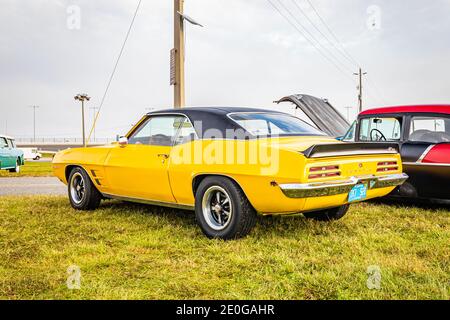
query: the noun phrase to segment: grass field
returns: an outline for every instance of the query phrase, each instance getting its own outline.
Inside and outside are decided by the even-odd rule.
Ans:
[[[24,166],[20,166],[21,173],[11,173],[6,170],[0,170],[0,177],[40,177],[51,176],[53,175],[52,170],[52,162],[36,162],[26,161]]]
[[[329,224],[309,221],[301,217],[286,217],[260,218],[254,232],[243,240],[228,242],[207,240],[199,231],[192,213],[123,203],[112,201],[104,203],[99,211],[88,213],[73,212],[64,197],[31,197],[27,198],[0,198],[0,298],[5,299],[434,299],[450,299],[450,208],[429,209],[372,204],[355,205],[343,220]],[[80,266],[81,274],[81,290],[68,290],[66,284],[67,268],[72,265]],[[367,286],[369,266],[376,266],[381,272],[381,289],[369,290]]]

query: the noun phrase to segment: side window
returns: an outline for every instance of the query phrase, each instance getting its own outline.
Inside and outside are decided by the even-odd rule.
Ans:
[[[179,145],[187,143],[193,141],[196,137],[196,133],[194,128],[189,120],[185,118],[183,122],[182,122],[177,136],[174,142],[174,145]]]
[[[129,144],[142,145],[168,146],[172,146],[175,137],[181,124],[184,120],[184,117],[180,116],[154,116],[146,120],[129,138]]]
[[[401,138],[401,128],[402,128],[400,120],[396,118],[367,118],[361,120],[360,133],[359,141],[368,141],[372,142],[383,141],[399,141]]]
[[[411,121],[409,137],[409,140],[415,142],[422,142],[435,143],[450,142],[450,123],[448,119],[441,117],[413,117]]]
[[[8,147],[8,144],[5,138],[1,137],[0,138],[0,148],[4,148]]]
[[[14,145],[11,139],[7,139],[7,143],[9,148],[14,148]]]

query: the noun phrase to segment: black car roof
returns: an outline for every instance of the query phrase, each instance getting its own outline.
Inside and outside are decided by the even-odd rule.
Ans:
[[[209,114],[215,114],[226,115],[231,113],[242,112],[265,112],[278,113],[282,113],[282,112],[265,109],[258,108],[242,107],[187,107],[189,108],[173,109],[169,109],[153,111],[148,114],[150,115],[154,114],[167,113],[179,113],[187,115],[194,114],[202,113]]]
[[[250,112],[264,112],[285,114],[281,112],[258,108],[238,107],[190,107],[187,108],[159,110],[148,113],[147,115],[174,114],[179,114],[187,116],[193,124],[198,136],[210,138],[209,136],[215,132],[219,131],[222,137],[227,137],[227,130],[231,130],[239,135],[235,138],[242,139],[248,138],[249,133],[246,131],[234,121],[227,116],[231,113]]]

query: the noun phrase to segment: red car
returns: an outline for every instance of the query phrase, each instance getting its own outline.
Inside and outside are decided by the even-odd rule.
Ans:
[[[436,200],[450,200],[450,105],[424,105],[389,107],[368,110],[361,113],[356,121],[351,126],[347,121],[327,100],[303,94],[298,94],[285,97],[275,103],[291,103],[295,105],[296,109],[300,110],[304,119],[329,135],[348,142],[384,143],[388,142],[399,144],[405,172],[410,176],[409,180],[396,190],[391,196],[419,199]]]
[[[450,105],[419,105],[417,106],[410,106],[388,107],[369,110],[362,112],[343,139],[344,141],[365,142],[395,142],[399,143],[405,172],[410,176],[409,180],[402,186],[395,190],[393,196],[421,199],[450,200]]]

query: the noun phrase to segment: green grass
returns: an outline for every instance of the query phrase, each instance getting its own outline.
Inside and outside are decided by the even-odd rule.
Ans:
[[[20,166],[20,173],[11,173],[7,170],[0,170],[0,177],[40,177],[53,176],[52,167],[52,162],[34,162],[26,161],[24,166]]]
[[[343,220],[331,223],[320,223],[306,220],[302,217],[286,217],[260,218],[256,228],[249,237],[242,240],[227,242],[206,239],[197,227],[192,213],[111,201],[103,203],[100,210],[88,213],[74,212],[64,197],[0,198],[0,298],[7,299],[450,299],[450,208],[429,209],[372,204],[355,205]],[[68,290],[66,286],[67,268],[72,265],[80,266],[82,278],[80,290]],[[382,276],[380,290],[369,290],[366,285],[368,266],[379,266]]]

